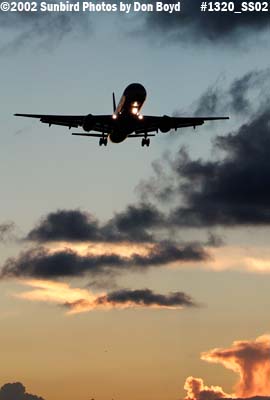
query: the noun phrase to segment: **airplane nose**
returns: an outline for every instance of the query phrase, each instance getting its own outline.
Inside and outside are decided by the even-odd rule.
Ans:
[[[144,100],[146,97],[146,90],[142,84],[138,83],[133,83],[129,85],[128,85],[125,90],[124,92],[124,96],[129,98],[142,99],[144,102]]]

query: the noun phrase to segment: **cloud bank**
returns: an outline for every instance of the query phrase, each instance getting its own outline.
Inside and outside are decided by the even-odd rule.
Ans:
[[[8,259],[3,265],[0,278],[15,277],[30,277],[50,279],[50,278],[71,277],[83,276],[85,275],[100,276],[108,274],[117,274],[121,272],[145,271],[151,267],[158,267],[173,263],[199,262],[207,260],[209,256],[205,250],[198,244],[179,245],[169,242],[162,242],[153,246],[146,255],[142,255],[134,253],[129,257],[121,256],[120,254],[106,253],[99,255],[90,253],[86,255],[80,255],[75,251],[68,249],[64,249],[60,251],[52,252],[46,248],[42,247],[34,248],[23,252],[17,257]]]
[[[129,205],[123,212],[115,214],[113,218],[102,225],[94,216],[89,213],[78,210],[60,210],[48,214],[29,232],[25,239],[42,243],[47,242],[62,241],[81,242],[85,241],[100,242],[123,242],[127,241],[132,242],[145,242],[154,240],[153,235],[147,231],[154,228],[162,227],[166,222],[162,213],[152,204],[141,203],[136,205]]]

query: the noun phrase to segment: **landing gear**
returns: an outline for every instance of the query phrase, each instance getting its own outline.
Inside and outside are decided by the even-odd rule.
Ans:
[[[142,147],[146,146],[149,147],[150,143],[150,139],[148,138],[143,138],[141,144]]]
[[[107,138],[103,137],[101,137],[99,141],[99,146],[103,146],[101,145],[107,146]]]

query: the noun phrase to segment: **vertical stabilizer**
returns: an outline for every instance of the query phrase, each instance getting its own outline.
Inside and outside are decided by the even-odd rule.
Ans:
[[[112,95],[113,95],[113,111],[115,114],[116,108],[116,104],[114,91]]]

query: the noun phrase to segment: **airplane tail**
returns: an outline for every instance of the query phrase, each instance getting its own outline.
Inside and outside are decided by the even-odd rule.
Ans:
[[[112,95],[113,97],[113,111],[115,114],[116,108],[116,104],[114,91]]]

